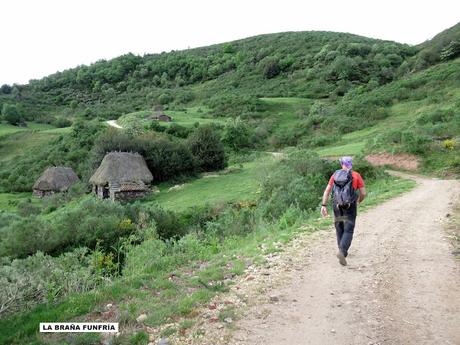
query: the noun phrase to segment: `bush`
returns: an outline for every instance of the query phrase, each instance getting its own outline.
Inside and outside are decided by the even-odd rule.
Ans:
[[[3,104],[2,112],[4,120],[6,121],[10,124],[15,126],[20,124],[23,120],[21,115],[16,105],[10,104]]]
[[[58,257],[52,257],[39,252],[25,259],[9,261],[4,261],[0,268],[0,310],[0,317],[14,312],[27,310],[40,303],[52,303],[57,301],[63,296],[73,293],[81,293],[92,289],[101,282],[101,278],[94,274],[91,265],[91,257],[87,255],[90,252],[85,248],[80,248],[70,252],[66,253]]]
[[[447,139],[443,141],[443,147],[448,150],[454,150],[457,146],[457,142],[455,140],[451,139]]]
[[[200,126],[188,137],[187,144],[195,158],[198,168],[203,171],[222,170],[226,165],[224,147],[217,132],[210,126]]]
[[[229,147],[235,150],[239,150],[245,148],[249,148],[254,146],[254,135],[252,130],[247,124],[242,121],[240,117],[235,118],[237,119],[229,119],[226,124],[224,128],[222,141]]]
[[[333,163],[319,158],[316,154],[308,151],[297,151],[290,154],[287,159],[281,162],[273,169],[269,173],[262,182],[261,199],[263,203],[262,207],[266,216],[273,218],[277,218],[283,214],[290,206],[304,210],[311,210],[317,207],[320,201],[322,193],[326,185],[329,178],[336,168]]]
[[[51,124],[56,127],[58,128],[62,128],[71,126],[72,124],[72,122],[68,119],[62,117],[58,117],[58,118],[52,121]]]
[[[190,134],[192,130],[188,128],[175,123],[172,123],[170,127],[165,130],[165,133],[181,138],[187,138],[189,134]]]
[[[431,139],[427,136],[410,130],[406,130],[401,132],[401,144],[404,150],[407,152],[415,154],[426,154],[430,147]]]
[[[150,170],[156,182],[176,179],[188,175],[194,175],[196,162],[189,148],[186,144],[180,144],[171,142],[165,139],[148,140],[148,138],[144,138],[139,142],[141,143],[139,151],[143,155]]]
[[[167,93],[164,93],[159,96],[158,97],[158,102],[163,105],[170,103],[174,100],[173,99],[172,95]]]
[[[158,205],[150,205],[142,209],[142,211],[148,219],[153,219],[155,223],[156,231],[159,237],[164,240],[174,238],[178,238],[182,236],[186,233],[186,225],[180,219],[173,211],[165,210]]]
[[[435,109],[437,110],[422,113],[417,119],[417,123],[421,125],[423,125],[429,123],[433,124],[450,122],[454,117],[455,113],[454,109]]]
[[[227,238],[233,236],[242,236],[247,234],[254,230],[256,222],[256,212],[250,208],[243,208],[239,209],[229,208],[219,215],[218,219],[206,223],[206,233],[216,235],[221,239]]]
[[[338,142],[340,139],[340,135],[336,135],[332,134],[334,135],[316,135],[304,138],[301,143],[301,147],[305,148],[318,147],[324,146]]]
[[[0,229],[0,256],[8,256],[14,258],[22,258],[40,251],[55,255],[79,246],[85,246],[92,249],[98,245],[105,250],[117,243],[120,237],[127,237],[136,231],[135,225],[126,226],[125,222],[128,217],[129,209],[108,200],[101,200],[89,197],[77,202],[70,207],[59,209],[54,212],[52,217],[32,216],[13,221],[7,226]]]
[[[279,64],[279,60],[276,58],[269,57],[261,61],[262,71],[263,69],[263,74],[266,79],[270,79],[276,77],[281,71],[280,65]]]

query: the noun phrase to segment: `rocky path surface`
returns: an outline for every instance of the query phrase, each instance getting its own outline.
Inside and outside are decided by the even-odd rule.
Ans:
[[[227,344],[275,345],[289,344],[460,344],[460,264],[451,253],[452,249],[442,226],[460,192],[460,182],[414,177],[418,186],[408,193],[388,201],[366,212],[359,214],[353,242],[348,259],[349,265],[344,267],[339,265],[335,256],[336,250],[335,237],[333,231],[324,231],[294,242],[290,258],[289,251],[274,265],[280,267],[288,267],[286,276],[270,290],[263,287],[270,286],[270,273],[260,275],[259,289],[261,298],[245,295],[244,287],[238,286],[239,290],[250,306],[240,321],[233,324],[235,330],[220,340]],[[259,300],[252,304],[248,300]]]

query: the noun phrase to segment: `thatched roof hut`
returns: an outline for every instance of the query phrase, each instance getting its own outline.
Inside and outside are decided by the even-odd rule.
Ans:
[[[41,197],[53,194],[57,192],[63,192],[68,190],[70,186],[80,181],[79,177],[75,173],[71,168],[67,167],[48,167],[45,171],[39,178],[35,183],[33,187],[33,194],[39,197]]]
[[[90,183],[93,184],[93,191],[101,198],[110,198],[114,200],[119,199],[132,199],[144,196],[148,191],[148,184],[153,180],[153,176],[149,170],[143,157],[137,153],[121,152],[109,152],[103,159],[99,167],[90,179]]]

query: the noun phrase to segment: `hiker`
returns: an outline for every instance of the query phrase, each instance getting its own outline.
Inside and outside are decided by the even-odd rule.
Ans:
[[[357,211],[357,205],[363,201],[366,196],[366,192],[364,186],[364,182],[361,176],[358,172],[352,171],[352,158],[347,156],[339,159],[342,169],[336,171],[331,177],[322,198],[321,216],[328,217],[327,204],[331,190],[333,191],[333,200],[334,222],[336,230],[338,249],[337,257],[341,265],[347,265],[346,258],[348,254],[348,250],[352,241]],[[359,195],[356,191],[359,190]]]

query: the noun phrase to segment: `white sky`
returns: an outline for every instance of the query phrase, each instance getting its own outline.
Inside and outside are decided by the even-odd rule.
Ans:
[[[89,64],[100,59],[109,59],[129,52],[140,54],[184,49],[224,42],[260,34],[287,31],[321,30],[347,32],[374,38],[386,39],[411,44],[418,44],[460,21],[460,1],[456,0],[387,0],[383,1],[361,0],[283,0],[279,1],[265,0],[128,0],[6,0],[0,2],[0,84],[26,83],[31,79],[35,79],[82,64]]]

